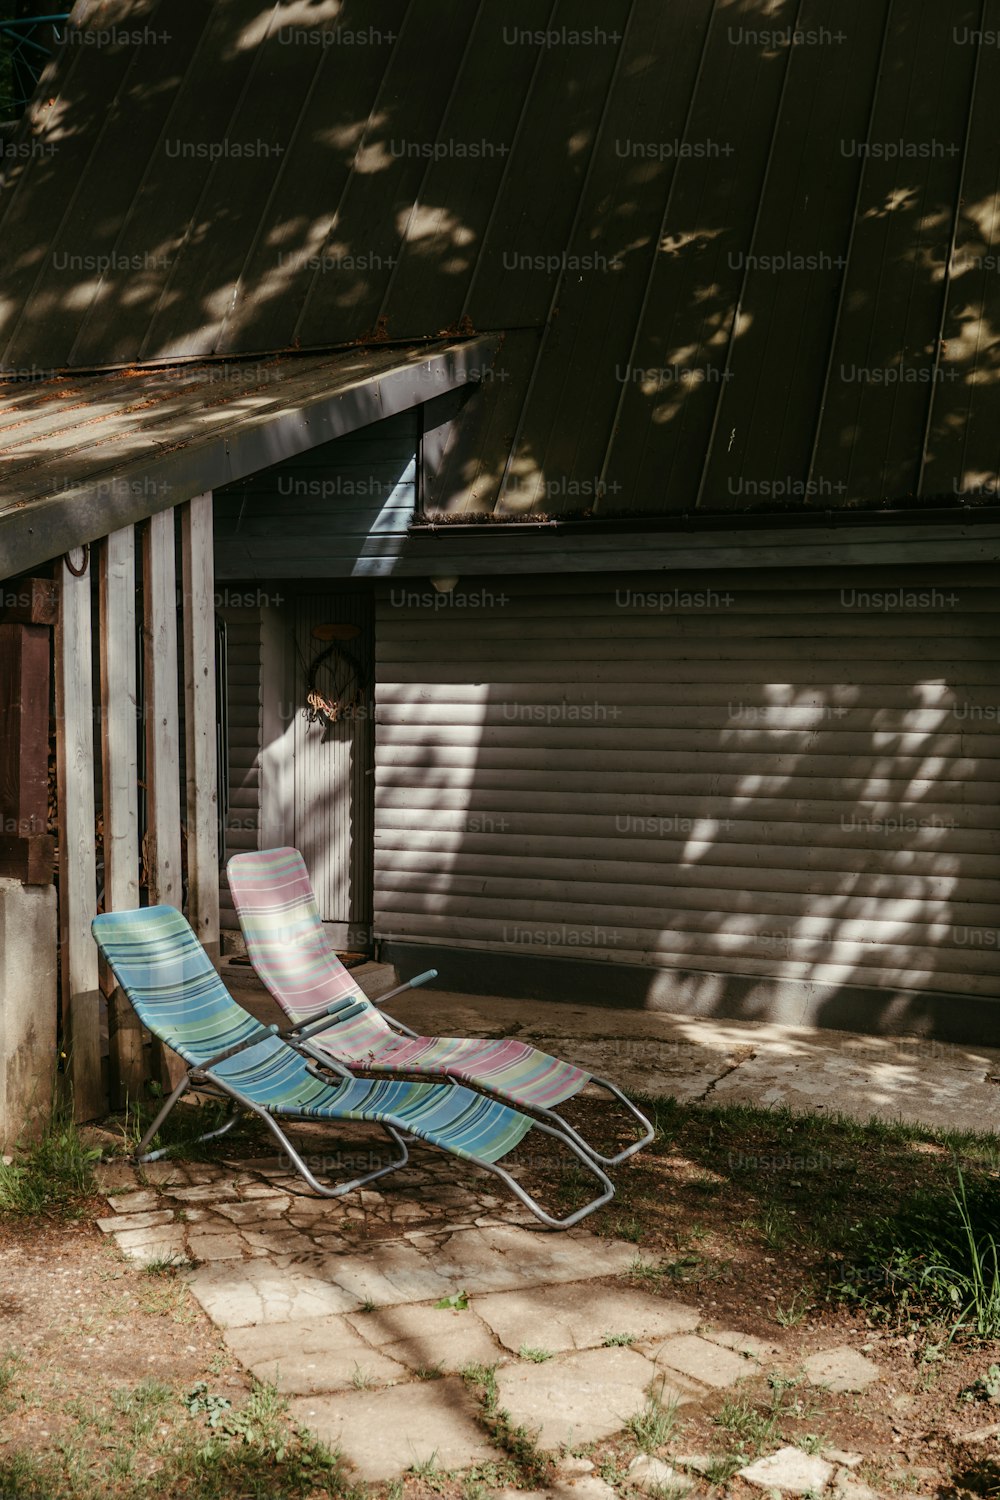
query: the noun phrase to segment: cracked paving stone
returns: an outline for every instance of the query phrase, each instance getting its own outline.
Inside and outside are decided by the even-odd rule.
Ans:
[[[760,1368],[756,1361],[697,1336],[686,1335],[669,1339],[650,1354],[657,1364],[678,1372],[713,1388],[726,1388],[757,1373]]]
[[[130,1232],[119,1232],[114,1235],[117,1244],[127,1258],[140,1264],[147,1264],[168,1259],[182,1259],[185,1254],[184,1239],[179,1227],[168,1234],[164,1234],[163,1230],[155,1228]]]
[[[145,1189],[107,1197],[109,1204],[116,1215],[139,1213],[156,1209],[161,1201],[160,1196],[155,1190]]]
[[[172,1197],[183,1203],[202,1203],[215,1206],[218,1202],[220,1207],[225,1200],[236,1200],[236,1187],[230,1182],[199,1184],[187,1187],[181,1186],[172,1189]]]
[[[774,1489],[794,1494],[821,1494],[834,1474],[833,1466],[818,1457],[806,1454],[794,1447],[788,1446],[738,1471],[738,1475],[754,1486],[770,1490]]]
[[[837,1393],[860,1392],[879,1377],[880,1371],[876,1364],[849,1346],[841,1346],[814,1354],[803,1361],[803,1368],[811,1384],[823,1387]]]
[[[235,1224],[266,1224],[284,1214],[290,1206],[290,1200],[287,1195],[281,1195],[227,1203],[220,1203],[215,1211]]]
[[[405,1367],[381,1352],[373,1350],[342,1316],[313,1320],[301,1320],[295,1323],[228,1329],[223,1336],[232,1353],[261,1381],[274,1384],[283,1395],[307,1395],[352,1388],[360,1381],[383,1385],[408,1377]]]
[[[96,1164],[94,1175],[98,1191],[105,1194],[112,1193],[127,1193],[138,1190],[136,1169],[127,1161]]]
[[[472,1293],[512,1290],[526,1286],[590,1280],[624,1271],[635,1258],[634,1246],[603,1240],[583,1232],[546,1236],[516,1228],[468,1229],[453,1233],[433,1256],[437,1272]],[[419,1237],[431,1243],[432,1235]],[[411,1236],[411,1243],[417,1243],[417,1236]]]
[[[242,1260],[244,1253],[244,1242],[238,1236],[222,1234],[189,1234],[187,1242],[188,1250],[192,1260],[206,1262],[228,1260]]]
[[[448,1377],[437,1381],[409,1383],[374,1391],[351,1391],[333,1396],[297,1397],[290,1402],[290,1413],[294,1421],[331,1447],[337,1447],[358,1472],[359,1479],[373,1482],[396,1479],[412,1466],[432,1460],[441,1470],[460,1470],[498,1458],[498,1451],[489,1441],[478,1420],[479,1408],[460,1378]]]
[[[358,1299],[323,1277],[298,1268],[277,1268],[272,1261],[261,1259],[247,1262],[219,1262],[199,1267],[187,1277],[188,1285],[207,1314],[223,1329],[313,1319],[350,1311],[358,1306]]]
[[[702,1317],[696,1308],[622,1288],[607,1288],[584,1282],[495,1294],[474,1299],[473,1308],[506,1347],[516,1353],[524,1344],[553,1352],[602,1346],[606,1337],[630,1334],[634,1343],[660,1338],[694,1329]]]
[[[161,1209],[156,1211],[124,1214],[112,1217],[100,1218],[96,1221],[99,1228],[105,1233],[114,1233],[118,1231],[137,1231],[173,1223],[175,1212],[171,1209]]]
[[[381,1306],[438,1298],[454,1289],[427,1257],[405,1242],[382,1242],[372,1243],[360,1254],[323,1257],[319,1262],[324,1275],[354,1297],[356,1304],[369,1301]]]
[[[703,1331],[702,1337],[711,1342],[718,1344],[735,1352],[758,1360],[779,1355],[781,1351],[778,1345],[765,1342],[737,1331],[727,1330]]]
[[[631,1416],[643,1409],[650,1386],[657,1372],[645,1357],[625,1347],[587,1350],[540,1364],[515,1363],[503,1366],[497,1373],[498,1404],[509,1412],[512,1422],[538,1431],[537,1443],[545,1449],[585,1444],[609,1437],[623,1429]],[[686,1382],[679,1380],[675,1386],[666,1378],[660,1400],[682,1404],[692,1399]]]
[[[348,1315],[347,1321],[370,1344],[392,1359],[400,1361],[412,1370],[437,1368],[446,1373],[457,1372],[469,1365],[478,1364],[489,1365],[498,1362],[502,1356],[488,1330],[473,1311],[444,1309],[426,1305],[396,1306]]]

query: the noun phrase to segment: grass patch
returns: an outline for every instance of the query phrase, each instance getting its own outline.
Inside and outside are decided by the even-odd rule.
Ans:
[[[0,1217],[16,1218],[77,1216],[82,1202],[96,1191],[94,1169],[101,1156],[100,1149],[86,1144],[68,1110],[60,1108],[55,1111],[42,1137],[36,1142],[15,1151],[10,1165],[0,1160]]]
[[[1000,1337],[1000,1259],[996,1231],[1000,1218],[1000,1185],[991,1179],[968,1182],[960,1167],[955,1169],[956,1184],[947,1192],[932,1188],[915,1190],[892,1214],[877,1216],[852,1228],[840,1267],[834,1294],[885,1320],[918,1325],[937,1324],[947,1329],[949,1341],[959,1335],[990,1341]]]
[[[164,1150],[192,1161],[218,1159],[220,1140],[201,1141],[202,1136],[221,1127],[230,1114],[229,1102],[201,1095],[198,1102],[182,1101],[171,1111],[156,1134],[146,1146],[146,1151]],[[107,1122],[109,1128],[118,1130],[120,1137],[115,1154],[127,1158],[134,1157],[144,1134],[162,1105],[162,1090],[149,1086],[153,1098],[147,1100],[129,1101],[122,1113]],[[250,1143],[257,1135],[256,1122],[245,1116],[228,1131],[224,1139],[223,1149],[233,1150],[233,1146]]]
[[[0,1494],[34,1500],[160,1500],[167,1494],[174,1500],[308,1500],[317,1495],[363,1500],[363,1492],[343,1477],[337,1456],[311,1439],[299,1437],[287,1421],[286,1404],[271,1387],[257,1384],[239,1407],[200,1384],[184,1396],[159,1383],[148,1380],[135,1387],[117,1389],[101,1404],[81,1402],[67,1413],[73,1422],[49,1454],[7,1453],[0,1461]]]
[[[677,1402],[664,1403],[662,1399],[664,1383],[661,1379],[659,1391],[651,1389],[642,1408],[628,1420],[627,1429],[642,1452],[653,1454],[670,1440],[676,1426],[677,1412]]]
[[[552,1352],[544,1348],[522,1345],[518,1352],[519,1358],[527,1360],[531,1362],[538,1363],[546,1362],[553,1357]]]
[[[553,1461],[537,1447],[537,1434],[530,1431],[522,1425],[513,1423],[509,1413],[499,1405],[495,1366],[469,1365],[460,1372],[467,1383],[477,1387],[482,1406],[483,1422],[494,1444],[507,1455],[511,1468],[513,1483],[517,1488],[532,1489],[545,1488],[553,1467]]]

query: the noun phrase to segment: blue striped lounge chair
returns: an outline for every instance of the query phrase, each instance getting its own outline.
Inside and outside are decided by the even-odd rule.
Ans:
[[[99,949],[144,1025],[183,1059],[188,1069],[155,1118],[137,1149],[136,1160],[145,1162],[165,1153],[146,1150],[175,1104],[192,1088],[229,1101],[230,1115],[224,1124],[201,1139],[223,1134],[245,1110],[265,1121],[300,1176],[317,1194],[336,1197],[406,1164],[408,1135],[495,1173],[547,1228],[565,1229],[611,1200],[615,1190],[606,1175],[563,1133],[483,1095],[454,1084],[354,1078],[345,1068],[332,1077],[301,1049],[277,1036],[277,1026],[263,1026],[231,997],[186,919],[172,906],[153,907],[98,915],[91,926]],[[321,1184],[289,1140],[280,1121],[359,1121],[384,1128],[397,1147],[397,1158],[362,1177],[338,1185]],[[547,1213],[501,1163],[534,1130],[552,1136],[599,1180],[601,1190],[592,1201],[560,1219]]]

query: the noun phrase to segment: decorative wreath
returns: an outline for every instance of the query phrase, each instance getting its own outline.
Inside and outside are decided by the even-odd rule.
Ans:
[[[308,720],[331,726],[350,716],[362,702],[364,694],[363,672],[359,662],[339,641],[332,641],[308,663],[306,674]]]

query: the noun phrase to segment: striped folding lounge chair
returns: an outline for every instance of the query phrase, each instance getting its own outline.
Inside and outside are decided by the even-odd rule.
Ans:
[[[135,1154],[140,1163],[164,1155],[164,1150],[144,1153],[174,1106],[190,1088],[228,1099],[231,1116],[202,1140],[226,1133],[244,1109],[263,1119],[302,1178],[318,1193],[333,1198],[404,1166],[408,1156],[404,1133],[494,1172],[550,1228],[567,1228],[609,1201],[615,1192],[610,1181],[571,1139],[509,1107],[455,1084],[356,1079],[343,1068],[336,1079],[319,1070],[315,1061],[277,1035],[278,1027],[261,1025],[231,997],[186,919],[170,905],[98,915],[91,925],[97,945],[146,1028],[182,1057],[189,1068],[146,1132]],[[398,1149],[398,1156],[387,1165],[345,1184],[325,1186],[317,1180],[278,1124],[281,1119],[367,1122],[384,1128]],[[534,1129],[555,1137],[601,1182],[601,1194],[562,1220],[547,1214],[500,1163]]]
[[[595,1161],[605,1166],[616,1165],[650,1142],[654,1133],[649,1121],[614,1084],[514,1039],[489,1040],[421,1037],[377,1008],[396,995],[436,977],[437,970],[429,970],[374,1002],[367,1000],[328,943],[303,857],[292,847],[235,855],[226,866],[230,888],[253,967],[294,1025],[287,1036],[307,1044],[315,1055],[369,1074],[415,1074],[462,1083],[516,1107],[548,1118]],[[557,1111],[591,1082],[603,1088],[624,1105],[641,1127],[641,1137],[614,1156],[601,1155]]]

